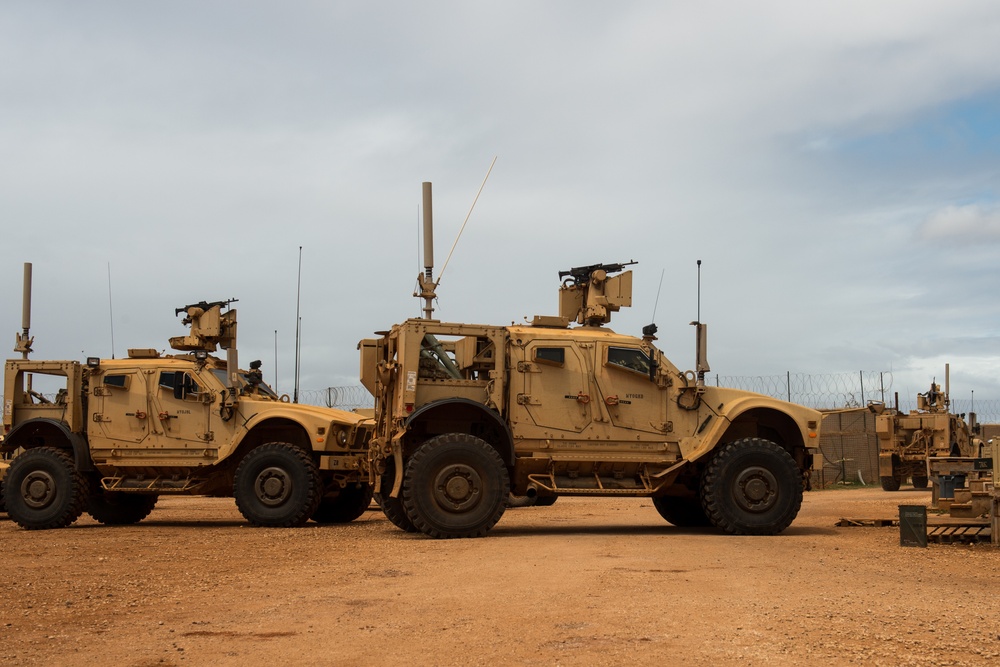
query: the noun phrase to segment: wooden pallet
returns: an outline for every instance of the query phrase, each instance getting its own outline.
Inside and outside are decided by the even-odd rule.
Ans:
[[[945,543],[975,543],[990,542],[992,534],[989,519],[937,517],[928,519],[928,542]]]

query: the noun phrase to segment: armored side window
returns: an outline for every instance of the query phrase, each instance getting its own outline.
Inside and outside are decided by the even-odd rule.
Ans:
[[[109,374],[104,376],[103,381],[103,385],[107,387],[116,388],[127,389],[129,376],[124,374],[118,375],[113,375]]]
[[[648,376],[650,369],[650,361],[648,356],[641,350],[633,348],[628,348],[608,347],[607,365],[621,368],[639,373]]]
[[[565,362],[565,353],[566,349],[563,347],[539,347],[534,349],[533,360],[540,363],[558,366],[563,366]]]
[[[161,371],[159,378],[159,387],[167,389],[172,391],[175,386],[176,373],[172,371]]]

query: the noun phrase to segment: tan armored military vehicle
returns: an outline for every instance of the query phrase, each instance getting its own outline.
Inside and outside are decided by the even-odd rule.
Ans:
[[[927,488],[929,482],[928,457],[978,457],[978,444],[963,416],[950,413],[949,384],[946,379],[946,390],[942,393],[940,385],[932,383],[928,392],[917,395],[917,409],[902,415],[898,408],[887,408],[881,403],[870,403],[870,408],[876,414],[875,423],[879,446],[879,474],[882,488],[887,491],[897,491],[908,477],[915,489]]]
[[[239,510],[250,523],[265,526],[297,526],[311,519],[321,522],[347,522],[360,516],[372,500],[365,459],[372,422],[350,412],[289,403],[263,383],[258,361],[246,372],[238,370],[236,350],[236,310],[223,311],[231,302],[199,303],[181,308],[190,334],[169,339],[171,347],[179,353],[162,355],[151,349],[130,350],[128,359],[89,359],[85,362],[28,360],[30,345],[26,326],[17,349],[25,358],[6,361],[3,411],[4,451],[22,450],[11,462],[3,483],[9,518],[27,529],[55,528],[70,525],[85,511],[104,524],[132,524],[148,516],[160,495],[183,494],[235,497]],[[52,399],[35,390],[32,385],[55,379],[63,385]],[[210,355],[219,345],[227,351],[227,361]]]
[[[560,273],[559,317],[535,317],[531,325],[509,326],[445,323],[430,319],[434,291],[432,251],[425,245],[425,272],[418,279],[426,317],[397,324],[379,338],[360,342],[362,382],[375,396],[376,428],[370,451],[378,498],[387,517],[400,528],[442,538],[483,536],[502,517],[509,495],[554,499],[559,496],[648,496],[664,519],[678,526],[712,525],[733,534],[774,534],[783,531],[797,515],[819,440],[820,412],[757,394],[705,385],[705,326],[698,323],[698,371],[680,371],[655,346],[655,326],[646,327],[642,338],[617,333],[605,327],[614,311],[631,304],[632,274],[622,264],[585,266]]]

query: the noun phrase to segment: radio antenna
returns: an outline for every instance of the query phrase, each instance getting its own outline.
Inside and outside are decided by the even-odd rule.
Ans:
[[[697,312],[696,321],[700,323],[700,300],[701,278],[701,268],[702,262],[699,258],[697,261]]]
[[[111,265],[109,260],[107,265],[108,273],[109,312],[110,325],[111,347],[111,358],[115,359],[114,327],[113,312],[112,286],[111,273]]]
[[[299,246],[298,276],[296,310],[296,321],[295,359],[294,376],[293,403],[298,403],[300,363],[301,329],[300,303],[301,285],[302,247],[303,246]]]
[[[440,284],[441,279],[460,238],[471,215],[481,193],[488,179],[497,159],[495,155],[485,177],[473,201],[469,211],[452,246],[450,251],[434,285],[435,287]]]
[[[707,358],[707,325],[701,322],[700,317],[701,262],[700,258],[697,262],[697,319],[690,324],[696,326],[696,362],[697,384],[699,390],[703,390],[705,374],[711,370]]]
[[[665,272],[665,268],[661,270],[661,277],[657,292],[656,300],[654,302],[654,306],[652,318],[650,324],[643,327],[642,331],[644,340],[656,340],[655,335],[657,331],[657,327],[655,323],[655,317]]]
[[[658,305],[658,300],[659,300],[662,287],[662,284],[665,272],[665,268],[661,270],[661,276],[655,301],[654,302],[654,307],[652,316],[651,321],[655,323],[655,317]]]

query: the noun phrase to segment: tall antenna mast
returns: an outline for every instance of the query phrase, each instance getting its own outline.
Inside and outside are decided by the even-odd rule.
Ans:
[[[701,268],[702,262],[699,258],[697,261],[697,314],[696,321],[700,323],[700,296],[701,274]]]
[[[434,265],[433,252],[433,221],[432,198],[432,182],[422,182],[423,233],[423,253],[424,273],[418,276],[418,283],[420,290],[418,296],[424,299],[424,319],[432,319],[433,309],[433,301],[436,297],[435,289],[436,285],[433,279],[433,269]]]
[[[298,278],[296,308],[296,318],[297,322],[296,327],[295,358],[294,379],[293,402],[298,403],[299,386],[301,331],[300,302],[301,286],[302,247],[302,246],[299,246]]]
[[[699,391],[703,391],[705,375],[711,370],[707,358],[707,325],[701,322],[700,316],[701,266],[702,262],[699,258],[697,261],[697,319],[690,324],[696,326],[696,363],[697,385]]]
[[[438,277],[436,282],[433,277],[433,224],[432,201],[432,189],[430,181],[422,183],[423,209],[423,232],[424,272],[418,275],[417,280],[418,290],[413,295],[424,300],[423,310],[425,319],[432,319],[433,309],[433,302],[436,297],[436,289],[447,266],[488,178],[497,159],[495,156],[466,216]]]
[[[24,263],[23,285],[22,308],[22,332],[17,336],[14,351],[22,353],[22,359],[28,359],[29,355],[32,350],[33,338],[30,337],[30,328],[32,267],[32,263]]]
[[[111,337],[111,358],[115,359],[114,327],[113,312],[112,286],[111,273],[111,265],[109,260],[107,267],[108,269],[108,282],[109,304],[110,333]]]

